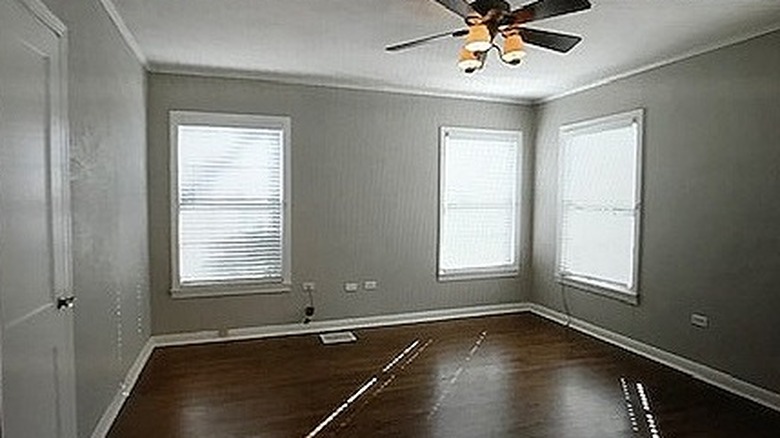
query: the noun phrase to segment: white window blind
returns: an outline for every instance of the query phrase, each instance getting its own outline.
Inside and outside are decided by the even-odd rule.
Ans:
[[[642,111],[636,111],[562,128],[561,143],[560,220],[558,254],[558,274],[561,279],[621,293],[635,294],[637,289],[638,245],[641,196],[640,192]]]
[[[285,148],[289,124],[285,119],[254,116],[236,116],[180,112],[172,117],[176,151],[176,177],[175,210],[177,287],[181,289],[191,286],[266,283],[283,283],[288,281],[286,202]]]
[[[520,187],[521,136],[519,132],[494,131],[454,128],[443,128],[441,144],[439,259],[439,279],[504,275],[512,275],[518,272],[519,237],[518,215]]]

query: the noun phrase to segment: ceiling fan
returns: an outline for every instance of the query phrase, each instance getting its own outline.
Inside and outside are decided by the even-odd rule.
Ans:
[[[489,49],[495,48],[499,51],[500,59],[510,65],[519,65],[525,56],[524,44],[530,44],[562,53],[568,52],[583,39],[579,36],[547,31],[527,27],[523,24],[535,21],[590,9],[591,5],[588,0],[538,0],[513,10],[507,0],[476,0],[470,3],[465,0],[433,0],[464,19],[468,28],[445,32],[392,45],[386,47],[386,51],[393,52],[407,49],[449,37],[460,38],[466,36],[466,42],[461,50],[458,65],[465,73],[472,73],[484,67]],[[499,34],[504,40],[503,50],[493,42]]]

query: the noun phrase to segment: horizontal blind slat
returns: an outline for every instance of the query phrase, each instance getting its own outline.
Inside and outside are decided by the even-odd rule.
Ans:
[[[440,235],[440,269],[444,271],[463,269],[475,269],[510,266],[516,263],[516,223],[518,203],[519,159],[518,135],[486,131],[465,131],[453,130],[448,132],[443,145],[444,149],[441,228]]]
[[[572,132],[562,144],[564,156],[561,185],[562,214],[559,241],[559,270],[566,275],[589,279],[630,288],[633,282],[635,230],[639,209],[635,182],[638,156],[637,127],[631,124],[601,129],[589,129],[580,133]]]
[[[179,147],[178,173],[180,280],[189,283],[234,280],[239,281],[281,278],[283,251],[282,245],[283,221],[283,130],[277,129],[188,125],[180,125],[178,129]]]

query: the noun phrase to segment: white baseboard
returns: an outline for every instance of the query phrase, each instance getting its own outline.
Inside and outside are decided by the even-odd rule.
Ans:
[[[731,375],[702,364],[630,338],[576,318],[569,319],[566,315],[543,306],[536,304],[528,304],[529,310],[533,313],[547,319],[563,325],[570,321],[569,327],[573,329],[677,370],[690,375],[697,379],[780,412],[780,394],[774,392],[737,378]]]
[[[189,345],[305,334],[373,327],[378,327],[476,317],[526,312],[530,309],[526,303],[502,304],[427,311],[400,314],[353,318],[325,321],[315,321],[306,325],[300,323],[229,329],[226,333],[213,330],[152,336],[139,353],[117,393],[100,419],[91,436],[93,438],[105,438],[138,379],[153,350],[158,347]]]
[[[490,305],[397,314],[318,321],[314,321],[306,325],[299,323],[228,329],[222,333],[216,330],[191,333],[182,333],[153,336],[154,346],[166,346],[187,345],[220,342],[317,333],[375,327],[381,327],[475,317],[527,312],[530,306],[526,303],[511,303],[506,304]]]
[[[126,377],[122,382],[118,391],[111,402],[102,415],[91,436],[93,438],[104,438],[108,433],[110,429],[131,391],[134,387],[143,369],[150,357],[155,346],[152,338],[150,338],[139,353],[134,362],[128,370]]]
[[[154,348],[161,347],[210,343],[316,333],[364,328],[380,327],[476,317],[529,312],[562,325],[570,321],[569,327],[626,350],[690,375],[695,378],[780,412],[780,394],[755,385],[718,370],[575,318],[570,319],[564,314],[534,303],[512,303],[461,308],[437,310],[399,314],[352,318],[326,321],[315,321],[309,324],[286,324],[230,329],[225,333],[216,330],[151,336],[129,370],[122,386],[104,413],[92,434],[91,438],[102,438],[106,436],[150,356]]]

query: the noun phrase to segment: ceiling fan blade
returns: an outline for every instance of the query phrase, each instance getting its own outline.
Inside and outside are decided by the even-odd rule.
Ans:
[[[519,28],[518,32],[525,43],[538,46],[558,52],[565,53],[569,51],[581,41],[582,37],[579,36],[546,31],[530,28]]]
[[[524,6],[516,10],[509,14],[502,24],[505,25],[516,25],[544,19],[586,10],[591,8],[591,3],[587,0],[539,0],[535,2]]]
[[[440,39],[448,37],[461,37],[468,34],[468,29],[462,29],[460,30],[444,32],[437,34],[413,40],[392,45],[386,47],[385,50],[391,52],[398,51],[410,48],[431,42]]]
[[[475,13],[474,9],[471,7],[469,3],[464,0],[435,0],[435,1],[449,10],[455,13],[464,18]]]

